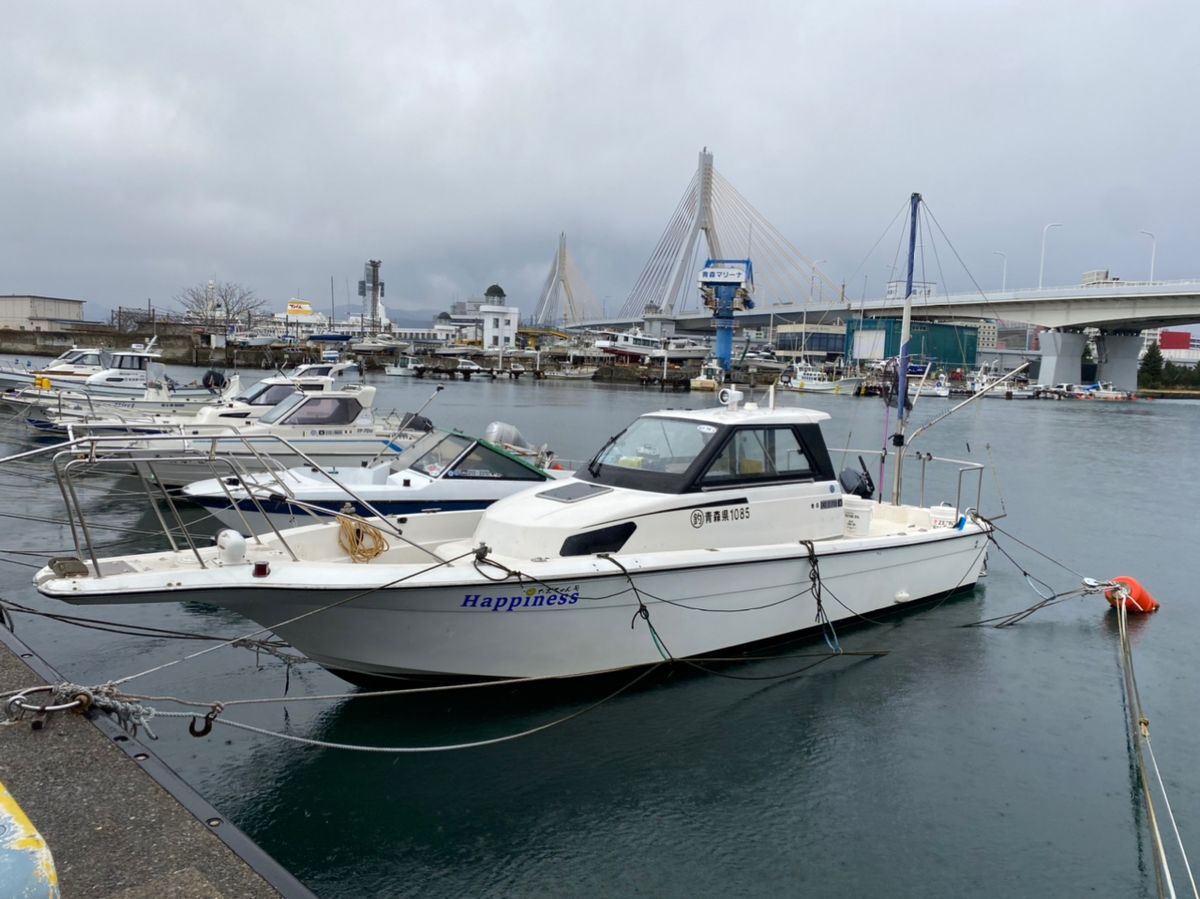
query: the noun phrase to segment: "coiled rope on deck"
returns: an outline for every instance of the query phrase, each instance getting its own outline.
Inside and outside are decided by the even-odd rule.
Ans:
[[[368,563],[388,550],[389,544],[379,529],[361,520],[338,514],[339,531],[338,538],[339,545],[355,563]]]

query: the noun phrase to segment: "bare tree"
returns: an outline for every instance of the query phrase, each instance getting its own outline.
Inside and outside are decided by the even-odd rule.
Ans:
[[[253,291],[237,283],[210,281],[183,289],[174,299],[182,305],[188,318],[210,324],[221,322],[239,322],[249,324],[255,315],[266,305],[266,301],[257,297]]]

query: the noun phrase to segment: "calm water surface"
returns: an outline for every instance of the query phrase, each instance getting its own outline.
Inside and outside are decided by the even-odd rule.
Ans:
[[[989,575],[973,594],[841,634],[844,649],[887,651],[881,658],[837,660],[794,677],[773,678],[798,666],[798,659],[753,662],[727,671],[745,680],[679,673],[660,676],[557,728],[490,748],[418,755],[389,755],[307,748],[223,727],[196,741],[179,720],[158,720],[156,750],[212,803],[322,896],[777,896],[1153,896],[1149,841],[1131,776],[1114,621],[1100,597],[1072,599],[1003,630],[962,626],[1036,603],[1023,571],[1062,592],[1086,576],[1134,575],[1164,603],[1162,613],[1133,625],[1135,662],[1156,751],[1186,845],[1200,848],[1200,784],[1192,771],[1200,746],[1200,700],[1194,671],[1200,615],[1195,447],[1200,436],[1200,403],[1028,403],[985,400],[937,425],[917,445],[938,455],[991,463],[982,509],[1008,512],[999,525],[1050,559],[1000,535],[1020,569],[992,550]],[[514,733],[579,710],[627,681],[621,679],[549,693],[493,689],[459,697],[328,700],[229,709],[229,718],[320,740],[374,746],[441,745]],[[437,424],[476,433],[499,418],[569,458],[585,458],[638,413],[652,408],[706,405],[704,396],[524,381],[449,384],[427,411]],[[100,633],[18,616],[18,634],[72,679],[90,683],[141,671],[195,650],[192,644]],[[138,691],[210,700],[282,695],[284,668],[241,651],[221,650],[138,680]],[[230,636],[253,629],[239,616],[199,604],[85,610],[107,619]],[[884,431],[879,401],[805,396],[803,403],[832,413],[825,434],[837,464],[841,447],[878,448]],[[4,514],[60,515],[55,485],[0,474]],[[4,556],[70,546],[65,528],[2,517]],[[150,529],[143,502],[99,484],[87,501],[97,520]],[[382,408],[416,409],[434,386],[373,375]],[[292,671],[290,697],[343,692],[346,684],[308,664]],[[29,586],[30,569],[7,560],[0,567],[4,598],[50,609]],[[21,427],[8,422],[0,432],[7,448],[33,445]],[[926,500],[953,500],[954,483],[929,481]],[[947,401],[921,400],[913,421],[932,418]],[[808,642],[792,651],[816,653],[824,644]]]

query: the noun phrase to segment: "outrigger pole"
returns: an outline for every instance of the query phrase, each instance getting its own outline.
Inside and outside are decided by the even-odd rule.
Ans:
[[[911,196],[911,201],[906,285],[900,341],[897,404],[898,415],[896,428],[891,441],[896,450],[896,458],[893,491],[893,503],[898,505],[901,501],[903,449],[905,440],[908,368],[910,351],[912,299],[916,241],[918,223],[918,211],[922,196],[915,191]]]

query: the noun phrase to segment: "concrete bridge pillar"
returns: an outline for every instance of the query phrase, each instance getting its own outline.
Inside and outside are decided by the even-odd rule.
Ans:
[[[1061,383],[1078,383],[1081,378],[1081,361],[1086,338],[1083,333],[1048,330],[1039,334],[1039,343],[1041,350],[1041,361],[1038,380],[1041,384],[1049,386]]]
[[[1098,366],[1098,380],[1109,381],[1118,389],[1134,392],[1137,388],[1137,379],[1139,356],[1145,341],[1141,335],[1117,334],[1102,333],[1095,338]]]

